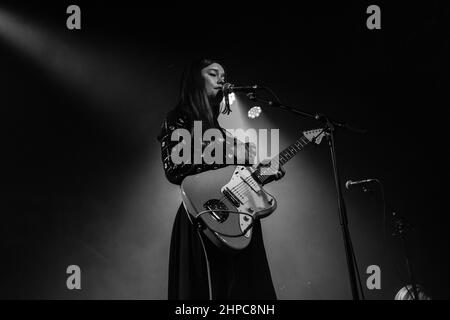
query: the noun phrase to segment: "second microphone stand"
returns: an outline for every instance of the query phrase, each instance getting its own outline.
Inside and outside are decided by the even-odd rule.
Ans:
[[[413,273],[412,267],[410,262],[409,251],[406,244],[406,240],[405,235],[407,230],[413,230],[413,228],[409,222],[405,218],[398,215],[394,212],[391,213],[394,218],[395,230],[392,236],[397,236],[401,238],[404,254],[406,265],[408,275],[411,286],[412,292],[412,296],[413,300],[419,300],[419,291]],[[408,285],[407,284],[406,288],[409,292]]]
[[[343,236],[350,284],[353,300],[360,300],[357,283],[358,283],[356,262],[354,256],[353,247],[348,227],[348,221],[346,208],[342,192],[337,163],[335,139],[335,134],[336,128],[342,128],[359,133],[364,133],[367,131],[351,127],[345,123],[332,120],[323,114],[312,114],[298,109],[283,105],[281,103],[257,98],[253,92],[247,95],[252,101],[259,101],[267,104],[272,107],[279,108],[302,116],[311,119],[321,122],[328,137],[328,143],[330,150],[337,198],[339,214],[339,218]]]

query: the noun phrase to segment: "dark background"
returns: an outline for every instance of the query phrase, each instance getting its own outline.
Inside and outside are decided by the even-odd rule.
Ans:
[[[184,65],[195,56],[212,56],[222,60],[230,82],[263,84],[271,87],[285,103],[312,112],[321,112],[369,130],[364,136],[341,132],[337,136],[338,159],[342,180],[376,177],[384,183],[388,213],[395,211],[408,219],[415,228],[408,238],[413,266],[419,283],[436,299],[448,299],[449,278],[446,134],[450,45],[449,8],[444,2],[428,1],[421,4],[354,1],[346,4],[288,5],[281,3],[179,5],[151,6],[128,2],[115,6],[109,2],[77,2],[82,11],[82,30],[67,31],[65,10],[69,4],[0,5],[0,11],[18,17],[17,25],[26,27],[27,32],[14,33],[15,28],[3,29],[0,41],[0,68],[2,169],[0,298],[116,298],[165,299],[170,228],[179,201],[169,197],[170,205],[161,200],[162,194],[173,194],[177,189],[164,180],[156,136],[165,114],[177,101],[178,83]],[[351,297],[347,279],[344,254],[337,216],[329,154],[325,144],[306,152],[305,158],[316,165],[304,176],[288,165],[284,193],[274,194],[285,202],[286,211],[299,207],[297,195],[307,194],[310,202],[323,204],[315,214],[324,218],[303,226],[316,236],[326,230],[333,230],[333,236],[321,238],[309,246],[313,253],[303,259],[300,246],[295,258],[282,252],[300,235],[301,228],[287,231],[282,235],[269,232],[266,245],[279,299],[347,299]],[[408,283],[399,241],[391,238],[384,243],[375,227],[381,222],[380,194],[377,188],[372,194],[345,191],[352,234],[364,281],[366,264],[382,265],[383,280],[381,293],[366,292],[368,299],[392,299],[400,287]],[[280,128],[283,146],[290,144],[300,131],[316,127],[316,123],[268,108],[265,113],[274,128]],[[82,266],[85,287],[79,292],[65,290],[65,269],[70,263]],[[366,9],[372,3],[382,7],[381,30],[368,30]],[[326,276],[311,281],[312,269],[298,285],[290,286],[301,273],[298,266],[321,265]],[[145,184],[134,216],[132,203],[136,185]],[[321,255],[308,265],[314,252],[322,252],[339,266],[333,269]],[[269,222],[275,224],[273,230],[286,230],[274,219],[284,219],[281,214]],[[321,244],[330,242],[337,246],[321,251]],[[307,181],[323,181],[311,188]],[[299,259],[289,270],[290,258]]]

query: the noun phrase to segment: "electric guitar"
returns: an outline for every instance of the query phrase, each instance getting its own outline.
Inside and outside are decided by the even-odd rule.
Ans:
[[[275,211],[277,204],[276,199],[264,190],[262,186],[265,180],[271,175],[276,173],[279,165],[283,165],[291,159],[301,150],[311,143],[319,144],[326,133],[322,128],[303,132],[302,137],[271,159],[268,165],[259,165],[255,167],[239,165],[235,166],[231,165],[217,170],[212,170],[186,177],[181,184],[181,191],[183,203],[191,221],[218,247],[224,249],[241,250],[249,245],[252,235],[252,226],[254,221],[268,216]]]

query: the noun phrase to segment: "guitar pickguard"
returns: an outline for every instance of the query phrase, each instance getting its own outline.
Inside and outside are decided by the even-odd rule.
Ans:
[[[254,168],[242,166],[236,166],[236,167],[230,180],[227,184],[222,187],[221,192],[230,199],[239,211],[244,213],[239,215],[239,219],[241,231],[245,231],[251,224],[255,216],[258,212],[267,208],[267,203],[271,204],[270,200],[268,201],[267,196],[255,179],[252,177],[253,169]],[[246,232],[245,236],[249,238],[251,229]]]

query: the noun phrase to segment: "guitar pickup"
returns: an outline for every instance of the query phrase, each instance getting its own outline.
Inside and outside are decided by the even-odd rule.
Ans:
[[[224,188],[222,191],[222,192],[227,199],[236,207],[238,207],[242,204],[243,204],[228,188]]]

